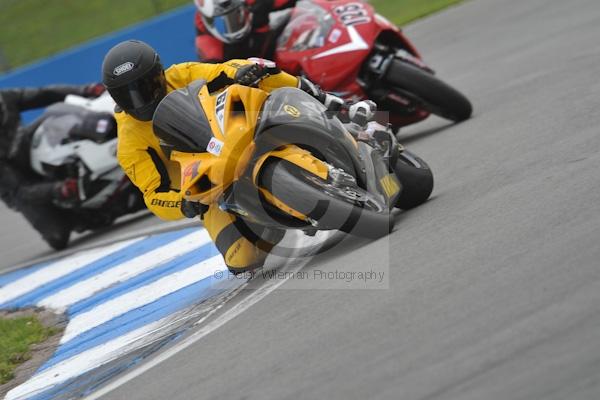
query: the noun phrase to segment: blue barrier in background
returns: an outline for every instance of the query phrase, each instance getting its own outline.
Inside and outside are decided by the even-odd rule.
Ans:
[[[195,6],[191,4],[124,29],[101,37],[41,61],[19,68],[0,76],[0,88],[31,86],[39,86],[57,83],[77,83],[99,82],[101,78],[101,64],[104,56],[111,47],[124,40],[131,39],[138,39],[146,42],[157,50],[165,67],[175,63],[196,60],[194,45],[195,34],[193,20]],[[24,120],[29,121],[42,111],[34,111],[23,114]]]

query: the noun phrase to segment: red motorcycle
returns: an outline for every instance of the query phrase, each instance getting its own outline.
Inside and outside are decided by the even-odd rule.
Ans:
[[[297,4],[288,20],[280,22],[280,33],[275,53],[275,60],[280,67],[290,73],[298,75],[303,74],[326,90],[348,99],[371,99],[378,103],[379,109],[390,112],[390,121],[396,128],[423,120],[431,113],[453,121],[462,121],[471,117],[472,107],[468,99],[458,91],[434,76],[434,71],[423,62],[417,50],[398,28],[382,16],[376,13],[370,4],[354,0],[301,0]]]

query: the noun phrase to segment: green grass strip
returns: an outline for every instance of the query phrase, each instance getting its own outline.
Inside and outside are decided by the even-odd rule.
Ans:
[[[147,19],[171,9],[187,4],[192,4],[190,0],[0,0],[0,71],[16,67],[49,56],[93,38]],[[371,0],[377,11],[399,25],[403,25],[410,21],[425,16],[462,0]],[[190,59],[194,58],[194,54],[190,54]],[[194,24],[190,18],[189,24]]]
[[[454,4],[461,2],[463,0],[371,0],[370,3],[374,6],[378,13],[384,16],[396,24],[400,26],[433,13]]]
[[[0,318],[0,384],[4,384],[13,378],[14,368],[30,358],[29,350],[32,344],[43,342],[45,340],[54,333],[53,329],[44,327],[35,317],[30,316],[11,319],[11,318],[6,319]]]
[[[4,57],[4,63],[0,59],[0,69],[8,67],[13,68],[55,54],[60,51],[101,35],[150,18],[178,6],[192,3],[192,0],[0,0],[0,57]],[[193,25],[193,19],[188,22]]]

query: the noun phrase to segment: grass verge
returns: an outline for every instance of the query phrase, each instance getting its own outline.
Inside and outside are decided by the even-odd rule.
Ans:
[[[462,0],[376,0],[371,0],[370,3],[374,6],[378,13],[383,15],[399,26],[401,26],[409,22],[426,16],[454,4],[461,2]]]
[[[5,383],[13,378],[13,371],[17,366],[30,358],[30,349],[33,344],[42,342],[55,333],[55,329],[44,327],[35,316],[26,316],[15,318],[0,318],[0,385]]]
[[[147,19],[181,5],[191,4],[191,0],[49,0],[0,0],[0,70],[16,67],[53,54],[98,36]]]

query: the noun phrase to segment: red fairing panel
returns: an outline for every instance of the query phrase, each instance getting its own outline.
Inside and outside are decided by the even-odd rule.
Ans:
[[[418,51],[415,47],[408,39],[398,27],[392,23],[385,17],[379,14],[375,14],[375,23],[380,27],[380,31],[390,31],[394,33],[399,41],[405,49],[413,55],[420,59],[422,58]]]
[[[340,87],[348,86],[356,80],[359,70],[369,54],[381,29],[377,23],[373,8],[369,4],[358,1],[330,1],[316,0],[311,3],[299,3],[294,12],[291,20],[280,39],[277,55],[277,63],[286,71],[297,74],[302,72],[325,89],[339,91]]]

